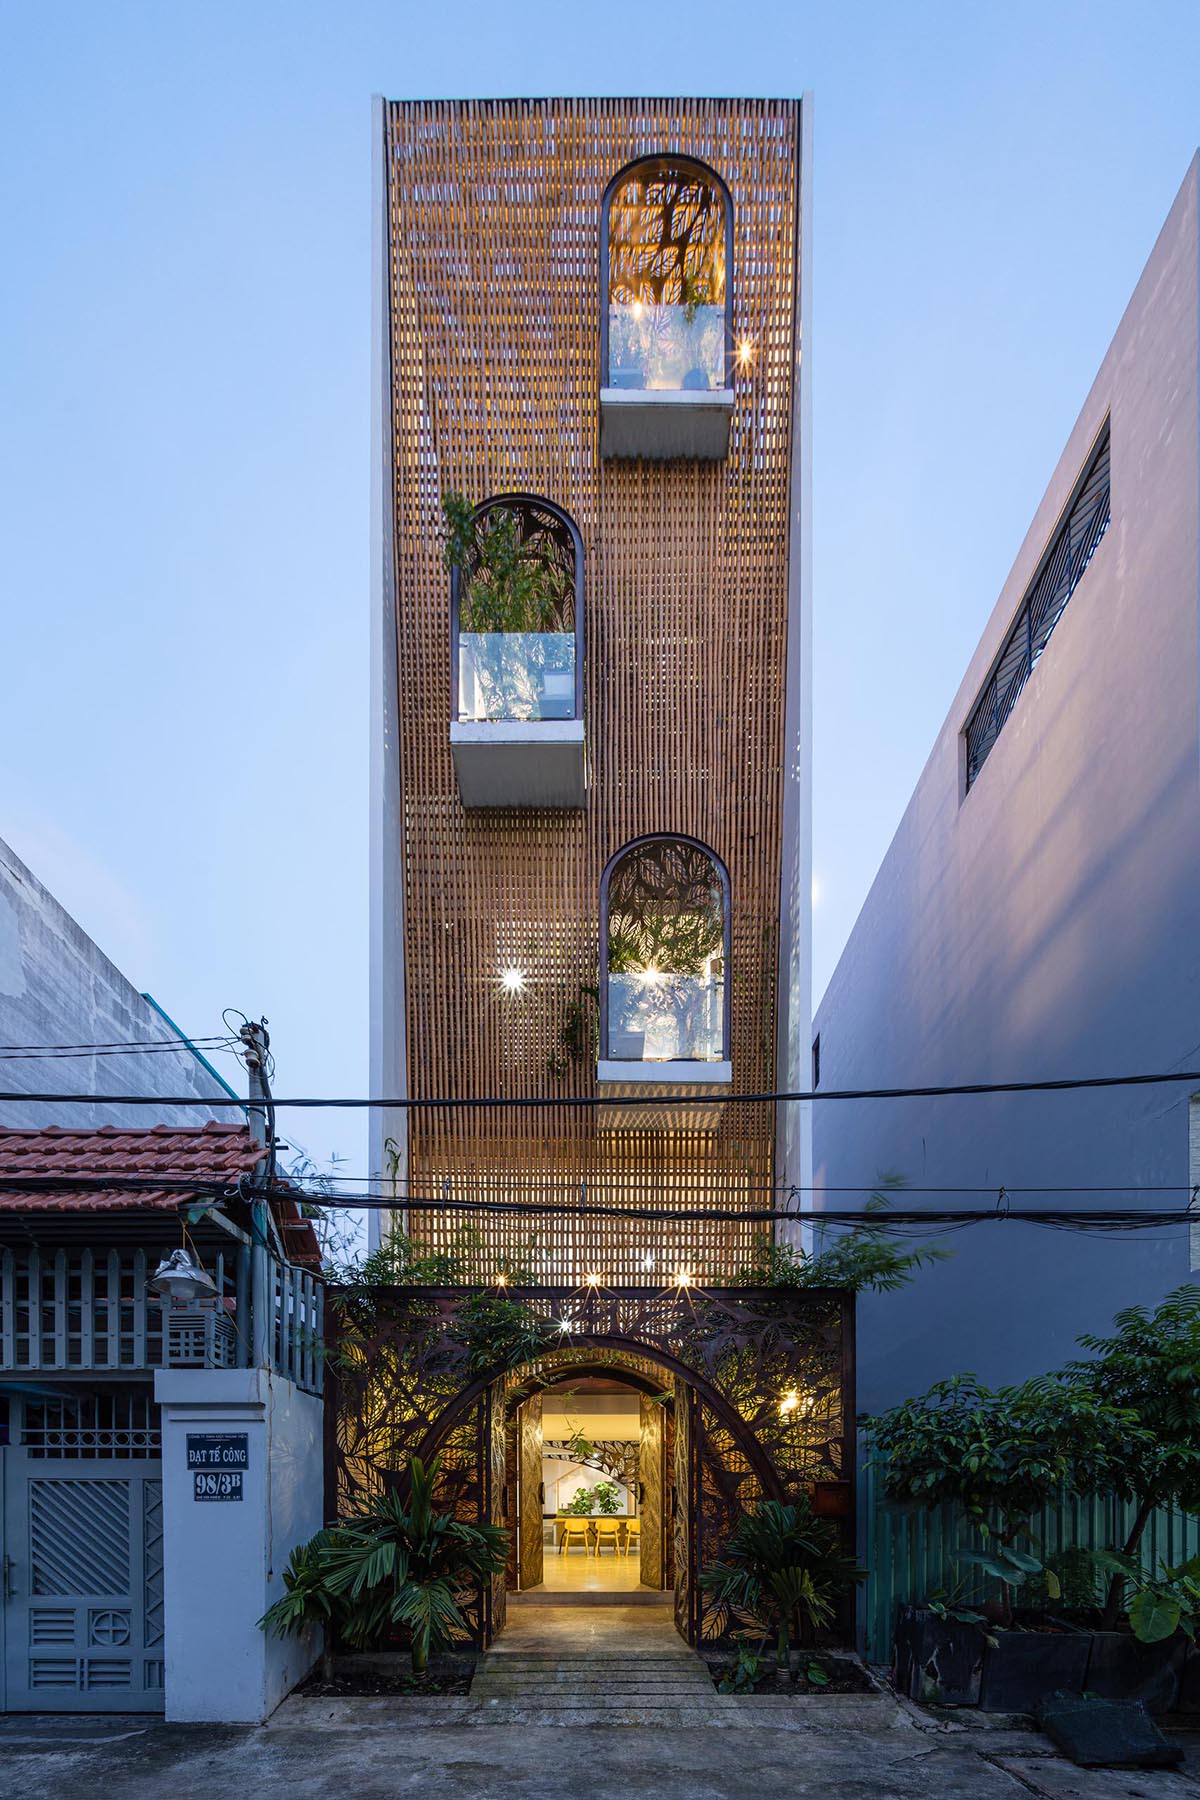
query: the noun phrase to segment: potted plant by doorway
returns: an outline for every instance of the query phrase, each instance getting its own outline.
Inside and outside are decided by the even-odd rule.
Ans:
[[[408,1496],[393,1488],[375,1496],[354,1517],[293,1552],[292,1569],[297,1577],[259,1623],[276,1635],[295,1635],[313,1622],[336,1628],[341,1639],[355,1651],[380,1649],[398,1629],[409,1637],[413,1674],[426,1670],[431,1650],[444,1650],[466,1634],[462,1605],[471,1589],[503,1572],[507,1558],[507,1535],[500,1527],[465,1522],[436,1509],[435,1493],[440,1457],[426,1465],[414,1456],[408,1468]]]
[[[699,1582],[717,1603],[721,1628],[735,1618],[744,1630],[761,1632],[760,1651],[773,1631],[776,1644],[776,1676],[782,1684],[796,1681],[802,1648],[836,1621],[839,1600],[866,1575],[844,1551],[837,1527],[815,1517],[806,1495],[793,1504],[763,1500],[754,1513],[742,1515],[728,1541],[724,1559],[703,1570]]]

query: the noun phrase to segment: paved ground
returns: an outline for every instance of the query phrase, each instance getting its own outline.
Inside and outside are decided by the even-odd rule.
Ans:
[[[98,1793],[126,1800],[162,1800],[171,1795],[230,1795],[259,1800],[527,1800],[786,1800],[1067,1800],[1199,1800],[1200,1776],[1161,1773],[1083,1772],[1045,1754],[1045,1740],[1019,1733],[928,1733],[907,1722],[876,1730],[754,1728],[749,1730],[655,1728],[436,1726],[404,1723],[394,1702],[332,1729],[289,1726],[258,1728],[172,1727],[140,1720],[80,1721],[8,1718],[0,1731],[0,1795],[8,1800],[60,1800]]]
[[[288,1700],[266,1728],[174,1726],[143,1718],[0,1717],[0,1800],[67,1800],[86,1793],[116,1800],[165,1800],[165,1796],[233,1796],[235,1800],[553,1800],[854,1800],[1157,1800],[1200,1800],[1200,1734],[1188,1744],[1189,1764],[1182,1773],[1082,1772],[1050,1753],[1046,1739],[1032,1731],[966,1714],[936,1721],[885,1695],[744,1700],[715,1695],[694,1654],[674,1634],[668,1610],[641,1606],[518,1607],[467,1697],[438,1700]]]

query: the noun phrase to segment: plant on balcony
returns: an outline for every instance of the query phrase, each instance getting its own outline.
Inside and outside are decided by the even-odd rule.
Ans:
[[[474,668],[483,694],[485,716],[496,719],[538,716],[542,686],[546,675],[557,671],[567,652],[555,639],[566,631],[573,612],[575,577],[573,554],[565,555],[562,536],[516,507],[496,505],[479,512],[459,493],[450,490],[442,496],[445,566],[459,575],[459,633],[494,640],[475,647]]]
[[[1079,1341],[1092,1357],[1069,1364],[1062,1376],[1083,1392],[1129,1411],[1141,1427],[1111,1471],[1110,1489],[1135,1507],[1133,1522],[1107,1571],[1109,1577],[1102,1628],[1112,1630],[1122,1611],[1124,1583],[1153,1512],[1160,1507],[1176,1506],[1186,1512],[1200,1512],[1200,1286],[1188,1285],[1173,1292],[1153,1311],[1135,1305],[1116,1314],[1112,1336],[1083,1335]]]
[[[675,1046],[674,1055],[683,1058],[713,1051],[710,1011],[715,993],[723,1006],[724,899],[712,855],[684,839],[660,838],[634,847],[615,868],[610,881],[606,965],[609,982],[609,1044],[627,1030],[646,1036],[659,1032]]]
[[[792,1505],[763,1500],[754,1513],[742,1516],[727,1542],[725,1558],[702,1571],[700,1583],[719,1605],[723,1624],[730,1613],[761,1631],[763,1644],[773,1629],[776,1639],[777,1671],[795,1677],[801,1645],[835,1622],[839,1600],[866,1575],[844,1551],[837,1527],[814,1517],[807,1495]]]

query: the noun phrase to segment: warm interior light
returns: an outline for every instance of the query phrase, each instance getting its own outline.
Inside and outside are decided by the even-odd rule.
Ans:
[[[799,1405],[799,1394],[793,1389],[786,1392],[780,1401],[779,1408],[781,1414],[786,1415],[795,1410]]]
[[[586,1277],[587,1286],[596,1287],[600,1285],[601,1278],[599,1274],[595,1273],[589,1273]]]
[[[639,320],[643,314],[643,303],[639,300],[634,300],[632,307],[633,316]]]
[[[573,1328],[573,1321],[566,1319],[559,1320],[559,1327],[562,1332],[569,1333]]]
[[[505,992],[512,994],[517,994],[523,991],[526,984],[526,977],[524,971],[514,965],[503,969],[500,977],[501,985]]]
[[[691,1286],[692,1278],[690,1273],[687,1269],[681,1268],[676,1272],[676,1283],[680,1288],[685,1288]]]
[[[644,1270],[648,1271],[653,1269],[655,1263],[655,1259],[652,1253],[647,1252],[643,1256],[641,1265]]]
[[[496,1283],[498,1287],[505,1287],[507,1283],[507,1277],[505,1273],[501,1272],[496,1275]]]
[[[748,365],[752,359],[753,353],[753,346],[750,339],[743,337],[740,342],[738,348],[738,360],[743,367]]]

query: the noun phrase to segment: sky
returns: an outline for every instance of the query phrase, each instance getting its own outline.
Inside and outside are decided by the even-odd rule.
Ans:
[[[281,1094],[367,1092],[370,97],[591,93],[799,94],[815,97],[813,313],[807,332],[814,382],[814,999],[823,991],[1133,286],[1200,139],[1200,6],[1185,3],[811,4],[521,4],[149,4],[0,0],[0,832],[124,971],[194,1035],[218,1031],[223,1006],[269,1018]],[[366,1171],[363,1115],[309,1114],[294,1135],[315,1159]]]

